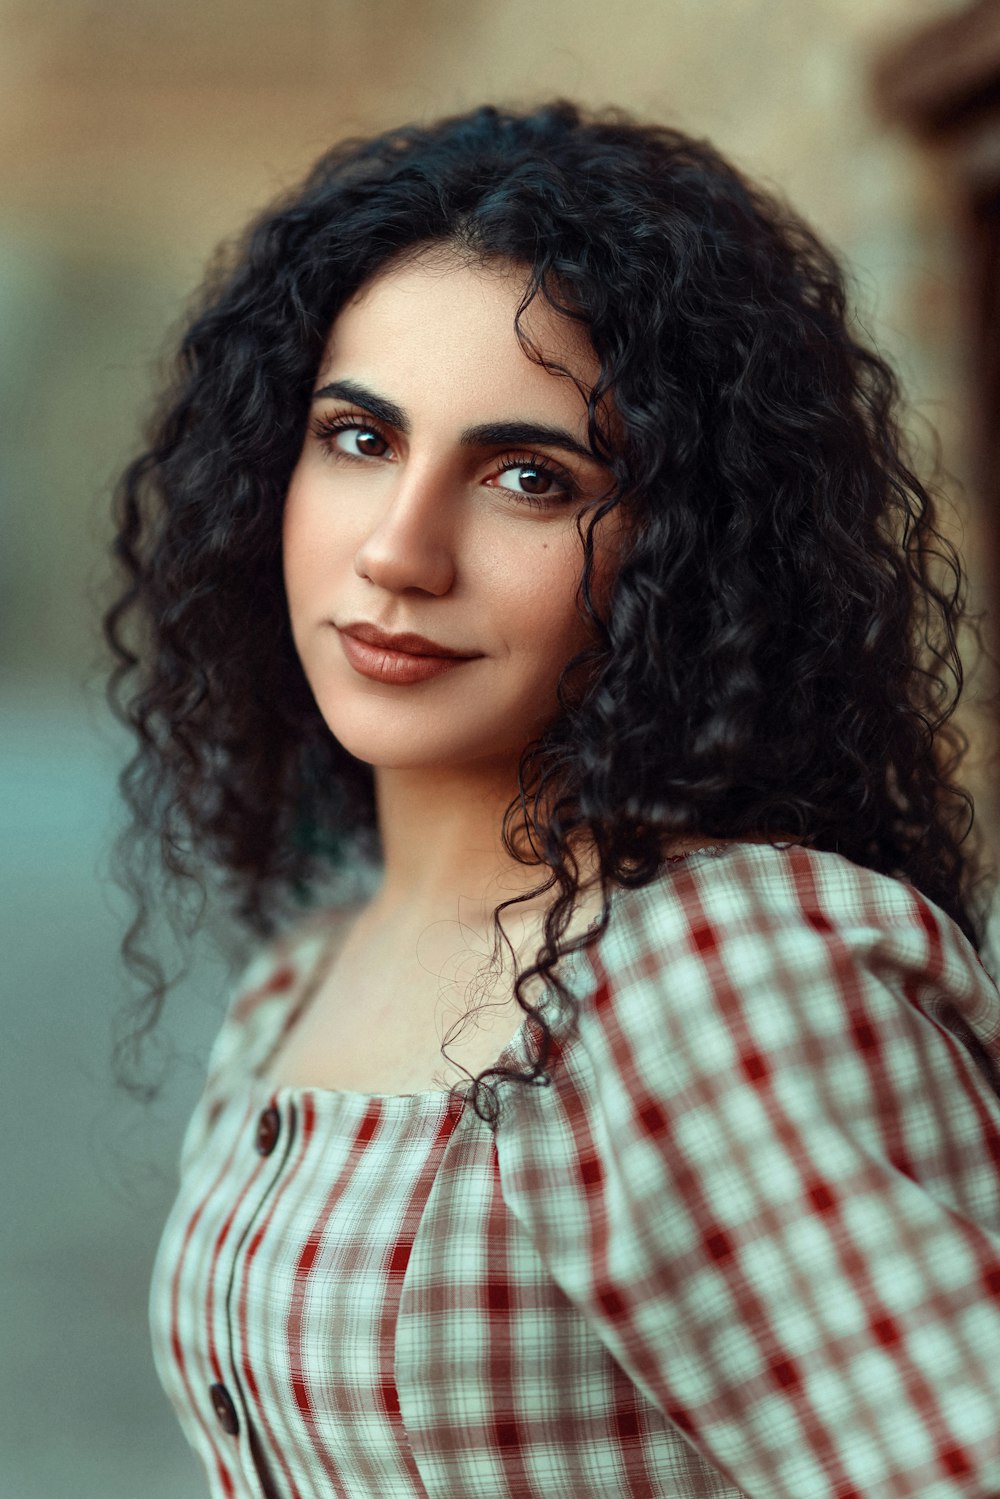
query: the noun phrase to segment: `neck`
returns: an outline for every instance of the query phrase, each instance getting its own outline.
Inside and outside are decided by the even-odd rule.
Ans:
[[[378,906],[386,913],[404,909],[412,915],[457,917],[484,932],[490,925],[493,911],[500,902],[537,886],[547,873],[541,865],[521,865],[503,847],[502,826],[505,811],[516,794],[516,775],[508,766],[432,770],[376,769],[378,818],[384,858],[384,878],[377,897]]]

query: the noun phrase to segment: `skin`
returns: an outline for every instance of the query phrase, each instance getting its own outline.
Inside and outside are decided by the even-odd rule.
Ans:
[[[576,517],[603,494],[610,480],[602,466],[557,444],[462,443],[466,430],[491,423],[541,424],[567,430],[582,448],[588,448],[585,400],[571,381],[552,375],[526,357],[512,326],[525,275],[515,266],[482,268],[441,260],[439,254],[382,273],[340,313],[332,331],[315,389],[346,383],[399,408],[409,431],[373,418],[360,402],[321,394],[287,493],[283,534],[285,583],[295,644],[324,720],[347,750],[374,767],[386,872],[380,900],[416,902],[430,913],[464,898],[478,902],[498,877],[520,889],[538,878],[500,853],[498,820],[514,792],[520,750],[556,714],[556,684],[565,662],[586,643],[589,631],[575,601],[583,558]],[[429,681],[404,686],[370,681],[352,668],[336,626],[370,622],[392,633],[412,631],[477,658]],[[537,301],[524,321],[526,333],[587,383],[596,376],[596,359],[580,332]],[[570,478],[575,494],[529,465],[529,456],[554,462]],[[319,428],[332,419],[357,424],[331,434]]]

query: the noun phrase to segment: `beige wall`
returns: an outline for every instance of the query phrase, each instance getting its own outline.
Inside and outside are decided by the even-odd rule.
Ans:
[[[0,631],[7,674],[75,681],[100,669],[95,620],[104,575],[109,482],[133,446],[153,363],[213,247],[340,135],[493,100],[523,101],[558,92],[593,103],[620,103],[710,138],[748,170],[782,189],[847,258],[855,270],[864,322],[898,364],[918,410],[940,430],[947,464],[960,476],[966,471],[956,254],[947,199],[914,146],[873,117],[867,81],[875,52],[923,20],[957,7],[944,0],[604,0],[212,0],[62,0],[56,9],[22,0],[0,0],[0,313],[7,313],[0,390],[9,417],[0,434]],[[960,499],[959,538],[964,544],[978,599],[982,595],[981,541],[974,504]]]

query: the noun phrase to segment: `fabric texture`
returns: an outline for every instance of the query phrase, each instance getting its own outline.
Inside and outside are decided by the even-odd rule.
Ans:
[[[563,1034],[544,1087],[500,1082],[503,1110],[495,1132],[445,1092],[388,1095],[269,1086],[262,1072],[306,999],[328,935],[314,918],[261,951],[236,986],[181,1153],[180,1191],[157,1254],[150,1305],[156,1365],[217,1499],[424,1496],[436,1499],[978,1499],[1000,1495],[1000,993],[971,946],[948,917],[906,883],[799,846],[736,845],[675,860],[651,886],[617,893],[607,933],[562,971],[581,1009],[578,1031]],[[537,1036],[527,1020],[502,1058],[525,1067]]]

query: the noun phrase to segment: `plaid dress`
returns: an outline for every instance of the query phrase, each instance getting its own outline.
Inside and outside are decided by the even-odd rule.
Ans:
[[[396,1095],[268,1086],[262,1072],[305,998],[327,936],[314,918],[265,948],[239,981],[182,1148],[180,1192],[156,1258],[151,1304],[156,1366],[217,1499],[418,1499],[863,1499],[983,1499],[1000,1493],[1000,994],[956,924],[910,886],[823,851],[736,844],[676,859],[653,885],[617,894],[605,937],[561,970],[581,1006],[580,1028],[559,1047],[545,1087],[499,1082],[502,1111],[495,1131],[443,1091]],[[502,1058],[526,1067],[538,1034],[527,1020]]]

